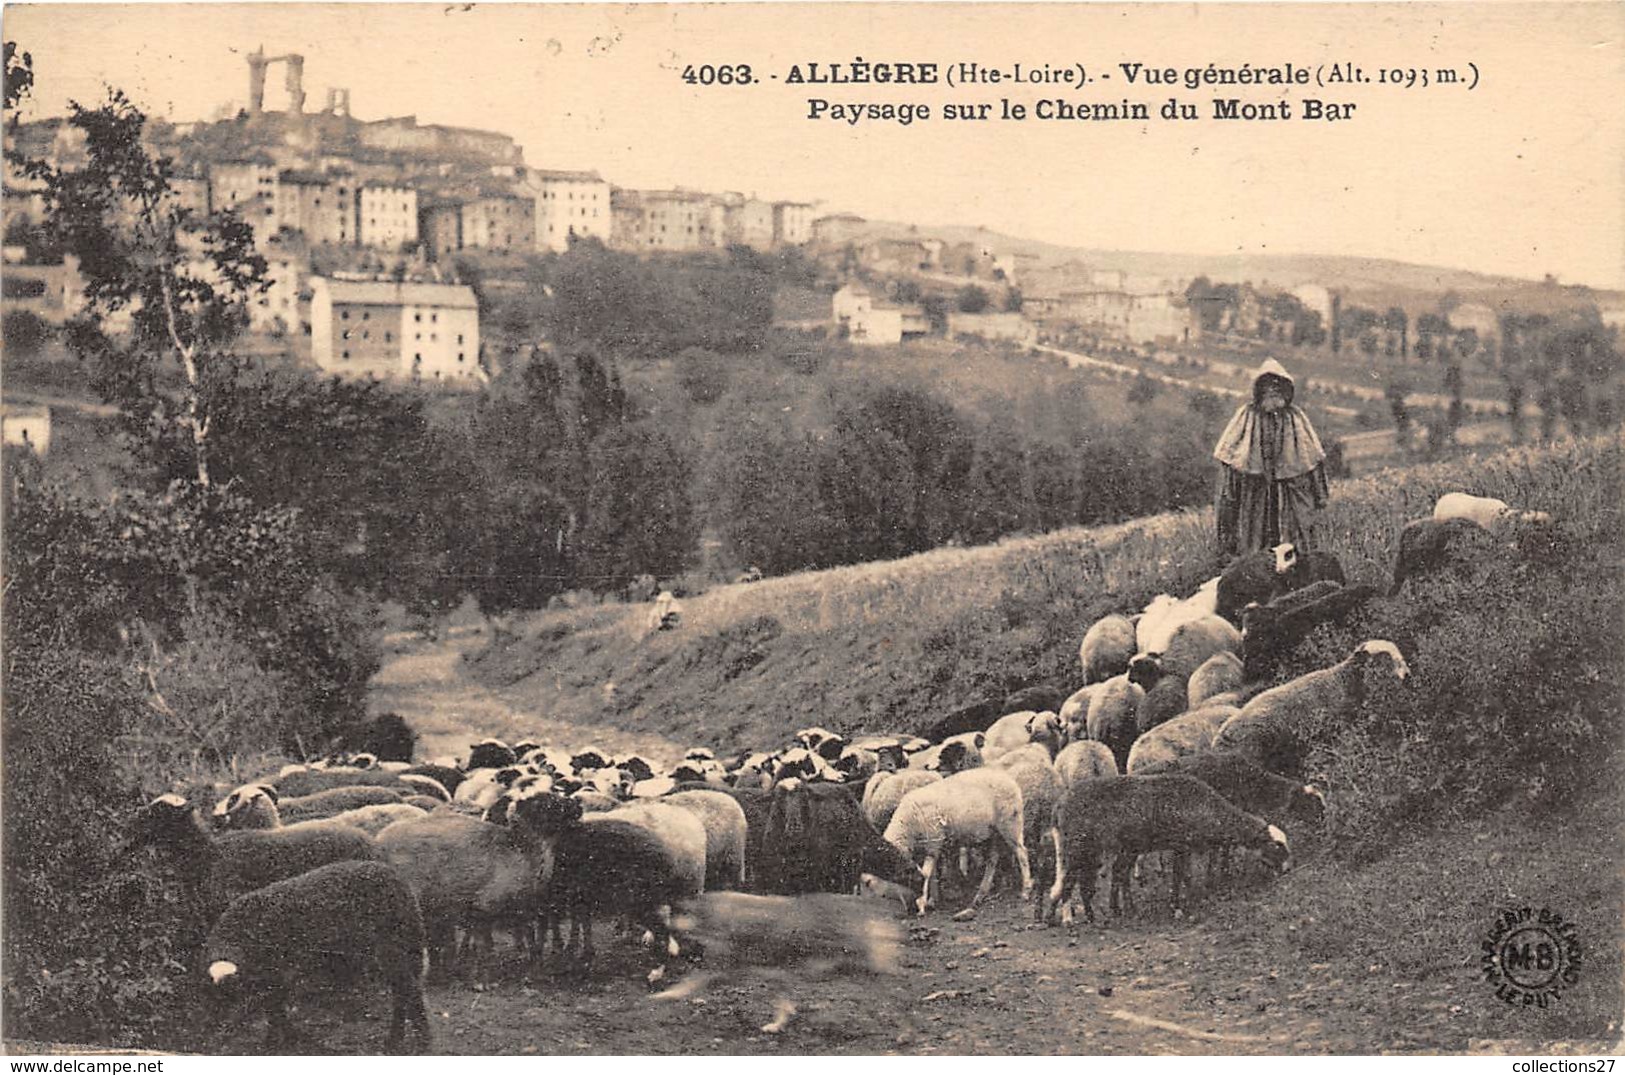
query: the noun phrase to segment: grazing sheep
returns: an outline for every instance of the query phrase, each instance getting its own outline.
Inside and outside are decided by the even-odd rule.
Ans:
[[[997,769],[975,768],[909,792],[900,803],[883,837],[912,861],[921,860],[922,892],[916,903],[917,914],[923,916],[930,905],[930,893],[940,856],[951,847],[981,847],[996,839],[1007,846],[1017,860],[1024,900],[1033,894],[1030,866],[1024,839],[1025,819],[1021,789],[1010,774]],[[999,856],[989,853],[985,873],[968,909],[976,908],[991,890]]]
[[[332,822],[351,826],[375,837],[384,829],[397,821],[411,820],[427,816],[428,811],[418,806],[402,802],[365,806],[343,812],[330,818]]]
[[[1115,777],[1121,774],[1115,758],[1105,744],[1091,740],[1081,740],[1069,744],[1056,756],[1054,766],[1063,783],[1069,786],[1082,780]]]
[[[986,698],[952,710],[923,731],[923,737],[931,743],[940,743],[961,735],[983,732],[1000,716],[1009,711],[1005,709],[1001,700],[993,698]]]
[[[1202,663],[1191,676],[1187,684],[1187,700],[1189,709],[1200,708],[1208,699],[1227,692],[1240,689],[1245,683],[1243,660],[1233,653],[1225,652],[1215,654]],[[1245,647],[1245,635],[1243,641]]]
[[[1174,633],[1185,623],[1214,615],[1215,602],[1212,596],[1204,590],[1189,598],[1182,600],[1167,594],[1160,594],[1147,605],[1136,625],[1136,654],[1159,654],[1164,653]]]
[[[464,767],[466,771],[482,769],[499,769],[516,764],[518,756],[509,745],[499,739],[486,739],[472,745],[467,763]]]
[[[351,827],[321,821],[288,828],[226,832],[213,837],[190,804],[182,797],[171,794],[156,798],[137,813],[131,825],[132,841],[138,846],[154,846],[182,867],[189,880],[199,887],[210,920],[238,895],[334,862],[345,860],[377,860],[383,857],[371,837]]]
[[[1280,578],[1280,586],[1273,596],[1278,598],[1281,594],[1301,589],[1314,583],[1328,581],[1343,585],[1348,581],[1340,560],[1332,553],[1322,550],[1310,550],[1298,553],[1294,563]]]
[[[695,814],[705,829],[706,845],[705,849],[706,863],[705,888],[709,891],[744,888],[748,824],[746,815],[736,799],[724,792],[712,790],[688,790],[669,793],[662,801],[684,808]]]
[[[1128,662],[1137,650],[1135,625],[1128,617],[1114,613],[1101,618],[1091,625],[1086,632],[1079,648],[1079,660],[1086,685],[1105,681],[1126,671]]]
[[[241,785],[217,803],[211,814],[212,825],[219,830],[271,829],[280,827],[282,823],[277,807],[278,797],[275,787],[266,783]]]
[[[624,821],[643,826],[663,840],[671,850],[674,862],[680,869],[675,879],[696,894],[704,890],[707,873],[707,830],[696,811],[666,800],[627,802],[614,812],[614,816]]]
[[[1186,712],[1189,708],[1187,684],[1184,678],[1173,675],[1166,675],[1157,680],[1155,685],[1145,692],[1136,709],[1135,722],[1138,735],[1142,736],[1152,729]]]
[[[362,769],[350,766],[324,768],[304,767],[288,767],[272,782],[283,800],[315,794],[336,788],[355,786],[372,786],[394,788],[404,794],[410,794],[417,790],[403,783],[397,773],[376,768]]]
[[[1361,643],[1348,658],[1334,666],[1312,672],[1255,696],[1221,727],[1214,740],[1214,749],[1237,751],[1268,770],[1285,775],[1297,774],[1310,742],[1328,724],[1349,719],[1364,700],[1366,674],[1370,672],[1402,681],[1410,674],[1403,657],[1391,641],[1373,640]]]
[[[1106,681],[1092,698],[1086,720],[1088,738],[1104,743],[1111,749],[1120,769],[1125,767],[1128,754],[1139,733],[1137,723],[1138,708],[1145,695],[1143,688],[1128,681],[1126,674]]]
[[[844,776],[847,782],[860,783],[868,780],[882,767],[881,752],[860,747],[848,745],[834,761],[833,767]],[[889,748],[893,768],[899,768],[906,762],[900,746]]]
[[[580,789],[570,793],[569,797],[581,804],[584,813],[605,812],[617,809],[620,804],[619,800],[607,795],[587,789]]]
[[[691,856],[650,825],[648,818],[634,819],[630,808],[584,816],[562,829],[553,845],[554,881],[546,896],[544,919],[555,947],[574,948],[574,959],[586,966],[594,957],[592,926],[595,919],[625,916],[644,929],[658,934],[667,932],[670,907],[699,895],[703,881],[703,861],[699,877],[695,877]],[[560,918],[567,916],[571,924],[569,945],[561,946],[558,928]],[[700,822],[679,807],[665,807],[698,827]],[[703,856],[703,828],[698,834]],[[669,935],[664,946],[669,952],[671,941]]]
[[[1084,687],[1066,699],[1057,713],[1063,728],[1064,735],[1067,743],[1078,741],[1087,737],[1087,713],[1093,697],[1104,684],[1096,683]]]
[[[898,924],[850,896],[823,894],[781,897],[721,893],[708,894],[684,904],[672,919],[675,929],[704,948],[704,967],[653,998],[661,1001],[692,998],[715,980],[731,981],[743,977],[769,979],[778,988],[773,1019],[760,1028],[763,1033],[778,1034],[788,1025],[798,1009],[786,994],[793,984],[841,973],[875,975],[896,973],[900,934]]]
[[[1237,754],[1226,752],[1205,752],[1160,761],[1135,769],[1136,775],[1154,775],[1160,773],[1177,773],[1199,779],[1240,809],[1279,824],[1291,820],[1318,826],[1324,818],[1325,797],[1319,788],[1270,773]]]
[[[553,847],[560,831],[580,817],[581,804],[561,797],[542,794],[515,802],[508,825],[496,825],[449,810],[390,825],[377,836],[378,848],[418,893],[433,969],[447,969],[456,927],[483,931],[496,921],[536,914],[553,870]]]
[[[1180,775],[1130,776],[1115,780],[1088,781],[1069,787],[1056,813],[1051,835],[1057,858],[1057,874],[1039,912],[1046,921],[1066,893],[1069,877],[1079,890],[1087,918],[1094,920],[1093,901],[1096,875],[1103,860],[1112,862],[1111,909],[1120,912],[1128,892],[1129,869],[1139,855],[1159,851],[1177,851],[1172,881],[1171,903],[1178,910],[1188,852],[1230,846],[1259,848],[1268,862],[1284,871],[1290,858],[1286,835],[1276,827],[1231,805],[1224,797],[1194,777]],[[1072,924],[1071,902],[1062,907],[1062,922]]]
[[[898,771],[878,774],[866,785],[861,805],[867,819],[877,832],[884,832],[903,797],[916,788],[940,781],[943,777],[941,773],[920,769],[905,769]]]
[[[1043,745],[1053,757],[1063,744],[1063,731],[1058,715],[1053,712],[1028,712],[1013,712],[1002,717],[988,729],[982,749],[983,764],[992,764],[1002,755],[1034,743]]]
[[[332,817],[340,813],[366,806],[399,803],[403,795],[398,789],[374,786],[337,787],[309,795],[291,798],[285,797],[276,802],[275,808],[284,825]]]
[[[1126,772],[1135,773],[1145,766],[1211,750],[1214,738],[1225,722],[1240,712],[1237,706],[1217,705],[1210,702],[1203,707],[1194,709],[1152,729],[1137,739],[1129,753]]]
[[[1470,552],[1487,550],[1495,546],[1495,539],[1474,521],[1460,518],[1418,519],[1406,524],[1399,536],[1390,596],[1398,596],[1405,581],[1422,573],[1431,573],[1453,562],[1465,559]]]
[[[1034,743],[1002,756],[992,764],[1008,772],[1022,791],[1024,820],[1023,841],[1029,852],[1030,864],[1035,881],[1040,887],[1048,883],[1053,863],[1045,837],[1053,821],[1053,812],[1062,797],[1065,785],[1053,763],[1049,751],[1041,744]]]
[[[442,802],[451,802],[452,794],[444,784],[432,777],[420,774],[401,771],[398,775],[401,782],[412,790],[413,794],[432,797]]]
[[[1242,611],[1244,631],[1242,653],[1246,679],[1256,681],[1272,678],[1279,662],[1321,622],[1342,623],[1356,609],[1378,593],[1377,588],[1367,585],[1345,586],[1331,580],[1322,580],[1278,597],[1267,605],[1250,605]]]
[[[388,865],[374,862],[335,862],[245,894],[233,900],[211,929],[206,947],[207,968],[215,989],[260,997],[268,1017],[268,1049],[286,1040],[290,1032],[287,1009],[291,993],[310,975],[335,959],[356,967],[376,960],[394,996],[388,1044],[391,1049],[401,1046],[408,1021],[416,1031],[421,1048],[430,1045],[430,1033],[420,979],[425,933],[413,891]]]
[[[1232,560],[1219,577],[1215,613],[1238,627],[1241,610],[1250,603],[1266,604],[1280,588],[1282,578],[1291,570],[1299,555],[1295,546],[1290,541],[1266,550],[1258,550],[1241,555]]]
[[[952,737],[937,745],[909,755],[908,767],[940,771],[946,775],[981,766],[983,762],[982,751],[986,741],[985,732],[973,732]]]
[[[1437,522],[1455,519],[1468,520],[1488,531],[1495,532],[1509,524],[1526,523],[1542,524],[1551,521],[1549,513],[1514,509],[1502,500],[1459,492],[1443,494],[1436,503],[1432,517]]]
[[[774,894],[793,895],[808,892],[852,892],[865,873],[899,884],[910,884],[919,878],[913,863],[886,842],[868,820],[852,790],[842,786],[791,781],[775,788],[761,851],[761,866],[757,887]]]
[[[453,795],[465,777],[464,772],[460,769],[450,766],[435,764],[419,764],[403,771],[398,775],[404,781],[415,776],[425,777],[435,780],[449,795]]]
[[[1036,684],[1024,687],[1006,696],[1002,704],[1001,713],[1057,711],[1066,696],[1064,691],[1046,685]]]
[[[1211,657],[1221,653],[1241,654],[1243,641],[1241,633],[1225,619],[1216,615],[1207,615],[1184,623],[1173,632],[1159,657],[1162,674],[1187,679]]]

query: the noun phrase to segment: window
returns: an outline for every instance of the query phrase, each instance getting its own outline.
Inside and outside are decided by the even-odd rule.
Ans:
[[[438,313],[431,313],[431,323],[438,323]]]
[[[414,339],[417,341],[421,341],[422,337],[422,333],[420,332],[415,334]]]
[[[342,359],[347,360],[350,358],[350,353],[347,349],[341,353]]]
[[[384,335],[384,339],[386,343],[392,342],[392,332],[386,331]]]
[[[438,335],[435,333],[431,333],[430,340],[431,338],[431,342],[438,342]]]
[[[421,363],[422,359],[421,353],[415,353],[414,358],[415,363]]]
[[[370,339],[370,331],[366,330],[363,330],[362,335],[363,340]]]
[[[458,362],[460,363],[464,362],[464,357],[465,357],[463,352],[459,352],[457,358]]]
[[[370,320],[370,311],[363,311],[362,316],[362,321]]]
[[[422,319],[421,313],[414,313],[414,321],[421,323]]]
[[[464,340],[464,335],[460,333],[456,336],[456,340],[459,345],[463,344]]]
[[[351,335],[351,331],[347,329],[342,332],[342,338],[346,340],[350,339]]]
[[[340,315],[342,320],[348,320],[350,315],[348,310],[342,310]]]

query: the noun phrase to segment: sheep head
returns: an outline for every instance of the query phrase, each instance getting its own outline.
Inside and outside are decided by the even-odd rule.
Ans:
[[[1284,874],[1290,869],[1290,849],[1285,832],[1272,824],[1267,826],[1267,838],[1260,848],[1260,855],[1266,863]]]
[[[1288,542],[1273,547],[1270,551],[1274,558],[1274,572],[1278,575],[1285,575],[1296,565],[1298,557],[1298,551],[1292,543]]]
[[[206,835],[193,807],[184,797],[171,793],[158,796],[139,810],[132,819],[129,829],[130,839],[135,846],[149,846],[173,840],[177,837]]]
[[[1131,660],[1127,674],[1128,682],[1138,685],[1147,690],[1154,686],[1163,674],[1160,653],[1140,653]]]

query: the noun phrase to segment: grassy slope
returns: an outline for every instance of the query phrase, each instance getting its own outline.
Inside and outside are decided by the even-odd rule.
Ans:
[[[1080,685],[1075,650],[1087,625],[1107,610],[1135,610],[1157,592],[1189,593],[1215,572],[1209,510],[1183,512],[1096,530],[1071,530],[974,549],[942,549],[909,558],[720,588],[687,601],[680,630],[644,637],[644,608],[615,605],[538,615],[519,625],[516,637],[472,659],[472,674],[522,708],[577,724],[605,723],[729,749],[768,745],[811,723],[847,730],[912,730],[967,702],[1039,682],[1070,690]],[[1618,441],[1513,450],[1339,483],[1323,522],[1327,544],[1341,557],[1352,579],[1383,583],[1398,530],[1407,520],[1426,514],[1439,493],[1462,488],[1563,517],[1618,493]]]

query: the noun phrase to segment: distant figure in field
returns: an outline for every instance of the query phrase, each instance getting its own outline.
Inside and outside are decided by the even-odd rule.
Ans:
[[[1230,557],[1291,542],[1301,553],[1313,547],[1315,514],[1328,502],[1329,490],[1325,470],[1325,452],[1304,411],[1293,404],[1294,380],[1280,364],[1270,358],[1259,367],[1253,384],[1253,402],[1240,407],[1222,434],[1212,454],[1222,466],[1217,501],[1217,527],[1220,551]]]

